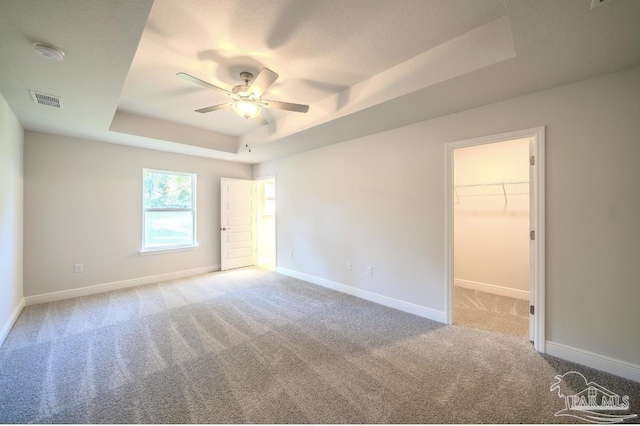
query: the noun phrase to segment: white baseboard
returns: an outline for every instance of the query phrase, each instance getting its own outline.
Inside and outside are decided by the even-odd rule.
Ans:
[[[546,353],[553,356],[599,370],[625,378],[640,382],[640,365],[635,364],[580,349],[546,340]]]
[[[519,290],[486,283],[454,278],[454,284],[455,286],[484,292],[503,296],[525,300],[529,300],[529,291]]]
[[[446,323],[446,313],[441,311],[436,310],[382,295],[318,277],[278,266],[276,272],[314,284],[341,292],[382,305],[396,309],[422,317],[442,323]]]
[[[22,310],[25,306],[25,298],[22,298],[0,331],[0,345],[1,347],[12,328],[20,314]]]
[[[84,296],[106,292],[114,290],[138,286],[203,274],[220,270],[220,265],[204,267],[150,276],[137,278],[115,282],[102,284],[61,291],[25,297],[26,306]]]

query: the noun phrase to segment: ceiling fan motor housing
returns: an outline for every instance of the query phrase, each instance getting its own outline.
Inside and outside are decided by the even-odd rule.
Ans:
[[[249,86],[247,85],[238,85],[234,87],[233,86],[232,92],[235,94],[240,94],[242,93],[247,94],[249,89]]]

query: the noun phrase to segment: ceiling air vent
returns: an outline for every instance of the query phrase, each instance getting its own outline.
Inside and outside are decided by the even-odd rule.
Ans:
[[[30,90],[31,96],[34,102],[38,104],[56,108],[62,108],[62,99],[59,97],[38,92]]]

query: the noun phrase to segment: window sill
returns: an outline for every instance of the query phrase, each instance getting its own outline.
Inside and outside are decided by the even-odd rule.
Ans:
[[[172,253],[186,251],[192,251],[198,249],[199,245],[195,244],[197,245],[191,246],[172,247],[166,248],[152,248],[140,250],[139,254],[143,256],[148,255],[153,255],[165,253]]]

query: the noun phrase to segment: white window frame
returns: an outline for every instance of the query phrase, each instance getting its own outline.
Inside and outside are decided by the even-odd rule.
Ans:
[[[142,237],[140,255],[190,250],[194,250],[198,247],[197,238],[197,216],[196,212],[197,200],[196,184],[197,180],[197,175],[193,173],[162,170],[147,168],[143,168],[142,173],[142,188],[141,192],[142,198]],[[192,201],[190,209],[172,208],[145,208],[145,187],[144,178],[146,172],[174,175],[190,176],[192,184],[191,187]],[[146,237],[146,212],[191,212],[192,216],[193,238],[193,242],[190,244],[175,245],[163,247],[145,247]]]

